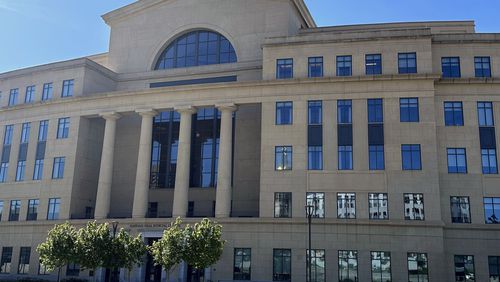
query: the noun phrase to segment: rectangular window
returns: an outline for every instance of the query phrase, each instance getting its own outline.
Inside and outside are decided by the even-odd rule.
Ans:
[[[274,217],[277,218],[291,218],[292,216],[292,193],[288,192],[278,192],[274,194]]]
[[[367,100],[368,110],[368,122],[369,124],[378,123],[383,123],[383,99],[369,99]]]
[[[490,57],[476,57],[474,58],[475,68],[475,76],[479,78],[486,77],[491,77],[491,70]]]
[[[6,162],[0,164],[0,183],[2,183],[6,182],[8,171],[8,163],[4,163]]]
[[[325,194],[320,192],[307,192],[306,197],[306,205],[310,206],[308,205],[314,206],[314,211],[312,215],[312,217],[317,218],[324,218],[325,216]]]
[[[483,174],[498,174],[497,161],[496,153],[496,149],[481,149],[482,167]]]
[[[494,197],[496,198],[489,197],[488,198],[484,198],[485,221],[486,224],[500,224],[500,197]]]
[[[53,93],[53,83],[46,83],[43,85],[42,100],[43,101],[44,101],[52,99]]]
[[[18,221],[19,219],[20,210],[21,206],[21,201],[19,200],[11,200],[10,205],[9,221]]]
[[[18,269],[18,274],[27,274],[29,273],[30,259],[31,248],[29,247],[21,247],[20,250],[19,260]]]
[[[18,103],[19,89],[15,88],[17,89],[11,89],[10,92],[8,104],[8,106],[13,106],[17,104]]]
[[[72,79],[70,80],[64,80],[63,83],[62,92],[61,97],[69,97],[73,96],[74,82],[74,80]]]
[[[44,160],[42,159],[38,159],[40,160],[35,160],[35,163],[33,175],[33,180],[41,180],[43,176],[43,170]]]
[[[65,158],[66,157],[55,157],[54,160],[53,166],[52,179],[62,179],[64,176]]]
[[[47,275],[51,272],[48,271],[46,266],[45,266],[40,262],[39,261],[38,274],[41,275]]]
[[[276,125],[288,125],[293,123],[293,102],[287,101],[285,102],[277,102],[276,105]]]
[[[40,142],[45,141],[47,140],[48,126],[49,121],[47,120],[42,120],[44,121],[40,121],[39,126],[38,137],[38,141]]]
[[[351,76],[352,74],[352,56],[350,55],[346,55],[348,56],[337,56],[337,76]]]
[[[338,253],[338,267],[339,267],[338,271],[339,281],[359,281],[358,272],[358,252],[353,250],[340,250]]]
[[[356,198],[355,193],[337,193],[337,217],[340,219],[355,219],[356,217]]]
[[[391,263],[391,252],[371,252],[371,264],[372,282],[392,282]]]
[[[309,101],[308,104],[308,125],[321,125],[322,123],[322,101]]]
[[[366,54],[365,59],[366,75],[378,75],[382,74],[382,59],[381,54]]]
[[[279,171],[286,170],[292,170],[292,146],[276,146],[275,149],[275,170]]]
[[[291,281],[291,249],[273,249],[273,281]]]
[[[370,193],[368,198],[369,200],[369,218],[372,219],[381,220],[385,220],[389,219],[388,206],[388,194],[386,193]]]
[[[309,266],[311,266],[311,278],[306,281],[317,282],[324,282],[326,281],[325,274],[325,250],[313,249],[314,250],[310,250],[311,254],[310,255],[311,263],[309,263],[309,254],[309,250],[306,250],[306,256],[307,266],[306,264],[307,275],[308,277],[309,271]]]
[[[352,146],[339,146],[338,149],[338,158],[339,158],[338,162],[339,170],[352,170],[353,168],[353,155]]]
[[[455,271],[455,280],[457,281],[472,282],[476,281],[475,269],[474,262],[474,257],[470,255],[455,255],[454,257]]]
[[[3,247],[2,250],[2,254],[0,262],[0,273],[4,274],[8,274],[11,272],[11,268],[12,254],[13,248],[11,247]]]
[[[479,126],[484,127],[490,127],[494,126],[493,107],[492,102],[479,102],[477,103],[478,109],[478,114]]]
[[[25,177],[26,161],[18,161],[16,173],[16,176],[15,181],[18,182],[24,181]]]
[[[404,204],[405,220],[425,220],[424,207],[424,201],[423,194],[404,194]]]
[[[466,149],[464,148],[448,148],[447,150],[448,168],[448,173],[467,173],[467,168]]]
[[[79,276],[80,272],[80,266],[78,264],[74,263],[70,263],[67,265],[66,272],[66,276]]]
[[[452,223],[471,223],[470,208],[469,197],[455,196],[451,196],[450,199],[451,213],[451,217]]]
[[[47,216],[47,220],[57,220],[59,219],[60,211],[60,205],[61,201],[60,198],[50,198],[49,201],[48,211]]]
[[[23,123],[22,125],[21,138],[20,143],[29,143],[30,133],[30,131],[31,123],[27,122],[29,123]]]
[[[339,100],[337,101],[338,119],[338,124],[352,124],[352,100]]]
[[[406,74],[417,73],[417,59],[416,54],[417,53],[414,52],[410,53],[399,53],[398,56],[398,64],[399,74]]]
[[[27,87],[26,88],[25,98],[24,102],[26,103],[30,103],[34,101],[35,95],[35,86],[29,86]]]
[[[158,216],[158,202],[149,202],[148,205],[147,217],[150,218],[157,218]],[[188,216],[189,214],[189,208],[188,210]],[[191,203],[195,203],[193,202],[188,202]],[[192,215],[191,216],[192,218]]]
[[[323,162],[322,157],[322,146],[308,146],[308,169],[311,170],[322,170],[322,166]]]
[[[279,79],[289,79],[293,78],[293,59],[289,58],[287,59],[278,59],[277,62],[276,78]]]
[[[444,105],[445,121],[445,125],[448,126],[462,126],[464,125],[463,114],[463,107],[462,102],[445,102]]]
[[[445,78],[460,78],[461,74],[460,69],[460,58],[458,57],[444,57],[441,59],[442,69],[442,77]]]
[[[234,251],[234,259],[233,276],[233,280],[251,280],[251,249],[249,248],[235,248]]]
[[[384,153],[384,145],[370,145],[369,148],[369,169],[372,170],[384,170],[385,168]]]
[[[28,201],[28,209],[26,221],[33,221],[37,220],[38,211],[39,201],[38,199],[32,199]]]
[[[1,199],[0,201],[0,222],[2,220],[3,210],[4,203]]]
[[[428,272],[428,257],[426,253],[408,253],[407,261],[408,267],[408,271],[409,281],[414,282],[429,281]]]
[[[14,125],[6,125],[5,129],[4,140],[3,146],[4,145],[10,145],[12,144],[13,130]]]
[[[490,256],[488,257],[489,267],[489,277],[491,282],[500,281],[500,256]]]
[[[64,118],[60,118],[58,121],[57,139],[63,139],[68,138],[69,134],[70,118],[68,117]]]
[[[323,77],[323,57],[309,57],[308,60],[308,77]]]
[[[408,145],[403,145],[401,146],[402,156],[402,169],[405,170],[420,170],[422,169],[421,160],[421,148],[419,144],[406,144]]]
[[[418,98],[401,98],[400,101],[400,122],[419,122],[419,103]]]

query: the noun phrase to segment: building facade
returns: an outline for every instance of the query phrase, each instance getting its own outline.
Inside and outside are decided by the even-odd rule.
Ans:
[[[79,227],[94,218],[101,222],[114,220],[133,234],[141,234],[147,244],[160,237],[165,227],[177,216],[189,224],[203,217],[214,218],[224,226],[225,249],[220,262],[200,273],[183,264],[168,275],[145,257],[144,264],[130,273],[121,271],[121,279],[133,281],[194,281],[199,275],[210,281],[305,281],[308,233],[305,205],[314,203],[317,207],[312,222],[312,281],[500,281],[500,182],[497,163],[500,136],[494,126],[500,123],[500,35],[477,33],[471,21],[375,24],[318,28],[302,0],[141,0],[102,16],[111,29],[109,53],[19,70],[0,74],[0,134],[2,141],[0,172],[0,279],[27,277],[55,279],[55,273],[46,273],[35,250],[53,225],[68,220]],[[101,279],[103,271],[92,273],[70,264],[63,272],[63,276]]]

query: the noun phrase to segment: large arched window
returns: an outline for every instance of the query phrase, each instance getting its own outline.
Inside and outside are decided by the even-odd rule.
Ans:
[[[155,66],[155,70],[164,69],[169,69],[205,65],[229,63],[232,63],[237,61],[235,50],[232,45],[225,37],[218,33],[206,30],[197,30],[183,35],[173,41],[161,54]]]

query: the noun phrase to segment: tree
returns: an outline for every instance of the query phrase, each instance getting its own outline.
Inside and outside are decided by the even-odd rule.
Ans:
[[[61,269],[64,266],[77,260],[75,249],[77,234],[77,230],[67,222],[66,223],[54,226],[49,232],[46,241],[42,243],[37,247],[37,251],[39,254],[41,264],[45,266],[48,271],[52,271],[58,267],[58,277],[57,281],[59,281]]]
[[[183,231],[180,226],[181,225],[181,221],[178,217],[170,226],[169,228],[165,230],[161,239],[157,241],[155,241],[149,249],[154,261],[158,265],[160,265],[168,272],[174,267],[181,262],[183,258],[184,248],[184,236]]]

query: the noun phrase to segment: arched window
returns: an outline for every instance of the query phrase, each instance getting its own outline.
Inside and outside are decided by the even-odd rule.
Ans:
[[[155,66],[155,70],[164,69],[168,69],[215,64],[232,63],[237,61],[235,50],[230,42],[225,37],[218,33],[206,30],[197,30],[183,35],[174,40],[161,54]]]

